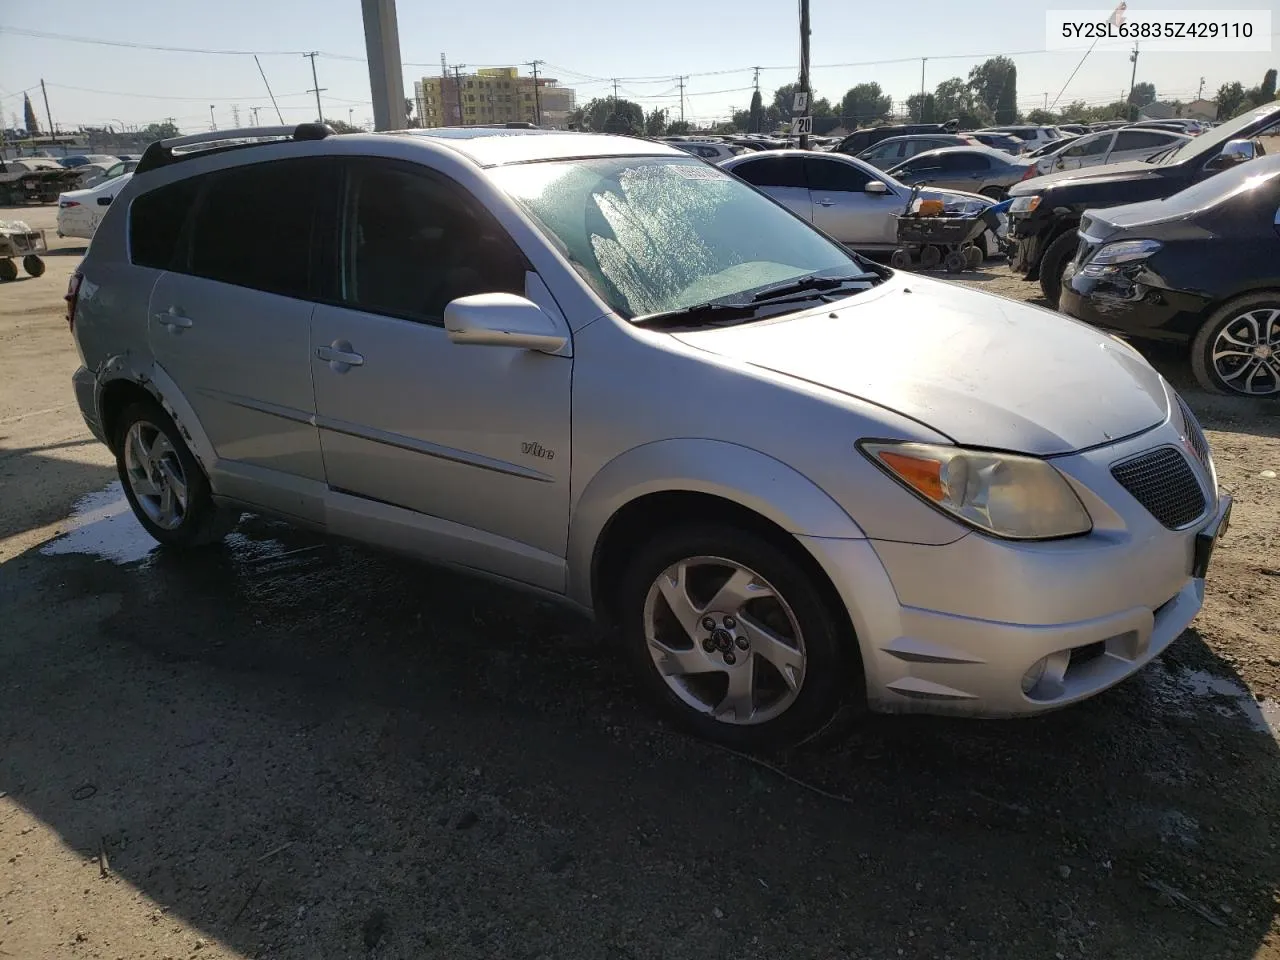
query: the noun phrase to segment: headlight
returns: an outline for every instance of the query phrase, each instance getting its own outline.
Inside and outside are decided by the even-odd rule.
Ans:
[[[1139,262],[1147,259],[1162,248],[1162,244],[1154,240],[1130,240],[1105,244],[1094,253],[1080,271],[1086,276],[1099,277],[1117,272],[1119,265]]]
[[[968,217],[974,216],[992,205],[991,201],[963,198],[958,198],[945,201],[944,212],[957,216]]]
[[[1031,457],[938,445],[902,442],[868,442],[859,445],[863,452],[887,473],[930,504],[965,523],[999,537],[1023,540],[1051,539],[1088,533],[1093,527],[1088,512],[1063,476],[1047,462]]]
[[[1028,214],[1034,211],[1039,205],[1041,201],[1041,196],[1037,195],[1023,196],[1016,197],[1010,207],[1010,213],[1024,214]]]

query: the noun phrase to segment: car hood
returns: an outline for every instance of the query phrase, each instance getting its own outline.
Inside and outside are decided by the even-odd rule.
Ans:
[[[1068,184],[1077,185],[1139,179],[1149,176],[1158,176],[1157,166],[1143,161],[1132,161],[1065,171],[1038,176],[1026,181],[1022,181],[1012,186],[1009,191],[1010,195],[1017,196],[1038,193],[1050,187]]]
[[[942,188],[922,187],[919,192],[920,197],[926,199],[939,199],[945,202],[976,201],[982,203],[984,207],[993,205],[995,201],[980,194],[963,191]]]
[[[1161,423],[1169,412],[1162,378],[1128,344],[1060,314],[934,280],[898,273],[881,285],[820,309],[733,327],[674,334],[687,345],[856,397],[915,419],[961,444],[1046,456],[1077,451],[1140,433]]]

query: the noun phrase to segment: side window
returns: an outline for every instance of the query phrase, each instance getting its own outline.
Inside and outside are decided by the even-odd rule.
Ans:
[[[851,164],[832,159],[805,158],[804,162],[810,190],[817,191],[848,192],[862,192],[871,178],[857,167]]]
[[[968,152],[948,153],[941,156],[941,169],[946,172],[965,172],[991,169],[991,163],[989,158],[980,154]]]
[[[732,172],[747,182],[757,186],[768,187],[806,187],[806,180],[800,158],[785,156],[771,156],[752,160],[736,167]]]
[[[155,189],[136,197],[131,204],[129,214],[129,248],[131,262],[136,265],[158,269],[171,269],[176,262],[184,225],[194,204],[202,178],[189,178]]]
[[[458,297],[482,293],[505,292],[524,295],[527,261],[502,227],[462,188],[421,168],[371,160],[351,165],[344,221],[344,302],[355,309],[433,323],[441,323],[445,306]]]
[[[1112,134],[1089,139],[1085,142],[1072,145],[1063,153],[1063,157],[1076,158],[1101,155],[1106,152],[1113,138]]]
[[[1156,149],[1168,145],[1168,138],[1157,131],[1149,130],[1125,130],[1118,133],[1115,147],[1115,151],[1123,151],[1143,149]]]
[[[321,157],[267,162],[237,167],[208,175],[191,234],[189,272],[195,276],[306,300],[317,292],[310,283],[314,256],[318,275],[324,272],[327,245],[318,234],[328,204],[336,204],[337,164]]]
[[[702,158],[709,159],[713,159],[719,156],[719,151],[712,147],[704,146],[696,146],[694,149],[697,155]]]

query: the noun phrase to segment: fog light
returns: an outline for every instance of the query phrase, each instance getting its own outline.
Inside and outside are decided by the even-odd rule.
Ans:
[[[1040,681],[1044,674],[1049,659],[1046,657],[1035,662],[1031,667],[1024,675],[1021,681],[1021,689],[1024,694],[1029,694]]]

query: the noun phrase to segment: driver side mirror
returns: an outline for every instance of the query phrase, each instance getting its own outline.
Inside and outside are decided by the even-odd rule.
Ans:
[[[1227,169],[1241,163],[1255,159],[1258,154],[1255,142],[1249,139],[1235,139],[1227,142],[1219,155],[1210,161],[1210,168],[1218,170]]]
[[[539,306],[524,297],[508,293],[488,293],[461,297],[448,303],[444,311],[444,324],[450,340],[461,345],[503,346],[549,353],[554,353],[565,345],[567,339],[554,322]]]
[[[878,180],[871,180],[865,185],[864,190],[865,193],[876,195],[883,195],[888,193],[887,185],[883,182]]]

